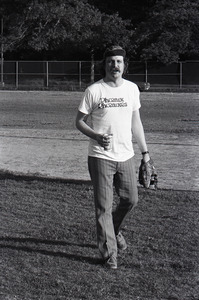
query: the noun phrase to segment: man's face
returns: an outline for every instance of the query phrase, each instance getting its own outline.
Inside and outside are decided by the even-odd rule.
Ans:
[[[124,60],[123,56],[111,56],[106,58],[105,70],[106,72],[106,77],[110,79],[112,78],[113,79],[121,78],[124,71]]]

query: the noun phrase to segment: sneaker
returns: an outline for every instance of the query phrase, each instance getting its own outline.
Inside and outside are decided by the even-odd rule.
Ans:
[[[105,262],[105,267],[109,269],[117,269],[117,258],[114,256],[110,256]]]
[[[127,245],[125,240],[122,234],[121,233],[120,231],[117,236],[116,234],[117,245],[118,249],[122,251],[126,250],[127,249]]]

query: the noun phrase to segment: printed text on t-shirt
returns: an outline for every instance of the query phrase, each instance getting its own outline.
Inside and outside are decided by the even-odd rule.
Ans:
[[[98,104],[98,108],[104,108],[119,107],[125,107],[127,106],[127,102],[126,101],[125,103],[123,98],[100,98],[100,103]]]

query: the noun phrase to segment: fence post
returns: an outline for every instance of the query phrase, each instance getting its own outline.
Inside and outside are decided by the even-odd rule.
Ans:
[[[145,62],[145,77],[144,90],[149,90],[150,86],[150,83],[148,81],[148,64],[146,59]]]
[[[16,79],[15,84],[17,89],[18,89],[19,79],[19,72],[18,61],[16,61],[16,75],[15,73],[16,78],[14,79]]]
[[[145,62],[145,83],[148,83],[148,67],[146,59]]]
[[[182,62],[178,62],[180,63],[180,88],[182,88],[183,82],[183,73]]]
[[[91,53],[91,83],[95,82],[94,81],[94,51],[92,48]]]
[[[2,38],[1,43],[1,86],[4,87],[4,52],[3,37],[3,18],[1,18],[1,40]]]
[[[79,61],[79,86],[80,90],[82,86],[81,73],[81,61]]]
[[[46,61],[46,87],[50,86],[49,85],[49,68],[48,61]]]

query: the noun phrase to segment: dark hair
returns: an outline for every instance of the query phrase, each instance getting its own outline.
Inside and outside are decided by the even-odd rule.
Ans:
[[[125,57],[126,56],[126,52],[121,46],[117,45],[113,45],[109,47],[105,50],[103,57],[105,59],[106,57],[113,56],[117,56],[117,55]]]

